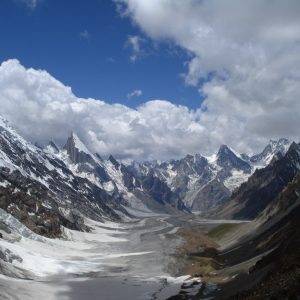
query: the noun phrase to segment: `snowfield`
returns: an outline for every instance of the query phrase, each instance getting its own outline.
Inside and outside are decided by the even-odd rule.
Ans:
[[[7,253],[12,258],[11,262],[3,263],[11,272],[10,276],[0,275],[1,299],[46,299],[99,299],[94,295],[101,293],[108,296],[100,299],[165,299],[177,293],[183,282],[191,284],[191,279],[186,276],[175,278],[169,275],[166,267],[172,259],[171,255],[182,242],[176,234],[179,227],[175,226],[168,222],[170,216],[138,211],[132,213],[142,218],[125,223],[106,222],[102,223],[85,218],[85,224],[93,228],[92,232],[80,232],[64,228],[64,239],[49,239],[35,234],[9,214],[0,209],[0,216],[2,221],[12,233],[8,233],[1,229],[3,237],[0,241],[0,249],[2,253]],[[107,286],[111,289],[103,288]]]

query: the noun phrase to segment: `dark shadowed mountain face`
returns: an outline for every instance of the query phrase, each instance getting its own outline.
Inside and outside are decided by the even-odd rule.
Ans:
[[[256,170],[252,176],[233,193],[230,201],[223,207],[222,211],[229,216],[233,216],[234,218],[249,219],[255,218],[287,185],[290,181],[291,182],[300,169],[300,144],[292,143],[284,157],[274,161],[264,168]]]
[[[213,299],[245,299],[249,300],[256,299],[262,300],[267,299],[295,299],[299,296],[300,290],[299,279],[300,281],[300,253],[298,250],[300,246],[300,220],[299,216],[300,212],[300,174],[298,173],[286,187],[272,199],[270,203],[252,222],[241,224],[236,227],[230,227],[223,237],[223,241],[233,241],[228,247],[221,249],[216,257],[222,262],[229,273],[234,272],[235,275],[233,280],[219,284],[219,289],[214,291],[210,296]],[[237,270],[242,265],[242,272],[238,274]],[[224,269],[223,271],[227,276],[228,274]],[[222,239],[222,233],[219,237]]]
[[[240,171],[244,171],[246,173],[250,173],[251,171],[251,166],[246,162],[233,153],[233,151],[229,149],[226,145],[221,145],[221,146],[217,154],[217,164],[221,167],[225,168],[226,169],[235,169]]]
[[[238,289],[244,289],[228,299],[297,299],[300,293],[300,264],[300,253],[298,250],[300,246],[300,220],[299,216],[300,212],[300,175],[298,174],[272,201],[270,205],[259,215],[255,222],[259,227],[239,244],[239,249],[233,250],[230,255],[246,260],[259,254],[264,253],[261,259],[258,260],[255,265],[251,267],[247,275],[243,279],[238,282]]]

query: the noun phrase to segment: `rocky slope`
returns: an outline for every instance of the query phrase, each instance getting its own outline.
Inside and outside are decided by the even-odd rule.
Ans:
[[[243,272],[236,276],[230,281],[220,285],[220,290],[213,293],[213,296],[217,299],[297,299],[300,293],[300,253],[298,250],[300,246],[300,230],[299,232],[300,221],[299,217],[300,211],[300,174],[298,173],[294,178],[272,201],[263,212],[261,212],[255,220],[245,225],[239,227],[236,231],[244,232],[236,242],[229,248],[223,250],[219,255],[223,260],[227,262],[227,268],[234,268],[252,260],[257,261],[248,268],[248,272]],[[236,234],[233,229],[232,235]]]
[[[71,134],[62,150],[52,141],[44,148],[35,146],[25,140],[2,119],[0,119],[0,178],[1,196],[0,207],[11,213],[35,232],[48,236],[56,236],[60,234],[59,226],[63,225],[73,229],[86,230],[83,220],[84,216],[97,220],[119,220],[129,214],[126,209],[127,207],[150,212],[152,210],[163,212],[186,209],[179,197],[174,194],[165,183],[149,173],[145,178],[136,178],[127,167],[110,156],[108,160],[103,160],[98,154],[92,154],[75,133]]]
[[[2,195],[1,208],[9,211],[14,205],[14,214],[19,220],[24,220],[26,214],[29,215],[35,213],[38,218],[51,214],[60,220],[60,224],[81,230],[85,229],[82,220],[77,224],[81,214],[96,219],[101,220],[103,217],[115,219],[120,219],[120,208],[116,205],[116,201],[102,189],[87,179],[78,176],[57,156],[52,153],[43,150],[27,142],[10,127],[4,120],[0,120],[0,182]],[[29,216],[28,218],[32,224],[34,218]],[[39,221],[35,220],[36,226],[40,226]],[[51,232],[46,232],[45,235],[51,235]],[[53,235],[58,230],[53,229]],[[16,193],[19,197],[14,197]],[[78,218],[73,217],[78,214]],[[42,221],[46,222],[46,218]]]
[[[284,156],[276,160],[274,160],[266,167],[261,169],[257,169],[252,176],[235,191],[233,193],[229,202],[220,208],[219,215],[225,217],[233,217],[239,219],[253,219],[280,193],[293,179],[300,169],[300,145],[293,142]]]

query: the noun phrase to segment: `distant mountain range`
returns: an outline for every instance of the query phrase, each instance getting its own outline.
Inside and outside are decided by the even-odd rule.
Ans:
[[[198,154],[188,155],[182,159],[165,162],[139,162],[133,161],[125,163],[116,159],[111,155],[108,159],[103,159],[99,154],[91,152],[75,133],[71,134],[63,148],[58,147],[52,140],[45,148],[33,145],[20,136],[2,117],[0,123],[0,192],[2,196],[0,206],[30,227],[34,231],[48,235],[59,235],[59,224],[63,224],[67,227],[86,230],[81,214],[99,220],[108,219],[118,220],[137,212],[181,212],[198,211],[204,213],[221,208],[222,213],[230,214],[234,217],[249,218],[253,217],[270,202],[271,198],[289,182],[300,168],[298,150],[299,145],[290,142],[286,139],[271,141],[259,154],[252,156],[238,154],[226,145],[222,145],[216,153],[209,157]],[[252,204],[258,192],[268,196],[258,204]]]
[[[204,212],[225,203],[229,200],[231,193],[250,177],[256,170],[266,167],[272,161],[274,161],[284,156],[289,148],[290,142],[283,138],[277,141],[270,141],[261,153],[250,157],[244,154],[240,155],[225,145],[221,145],[217,153],[209,157],[206,157],[199,154],[193,155],[188,155],[183,159],[160,163],[141,163],[133,162],[126,167],[138,178],[142,178],[150,172],[156,177],[167,184],[171,191],[177,195],[183,202],[185,206],[193,211],[199,211]]]

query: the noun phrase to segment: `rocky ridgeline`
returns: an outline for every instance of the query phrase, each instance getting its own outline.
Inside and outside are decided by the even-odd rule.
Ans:
[[[3,199],[0,203],[0,207],[11,213],[34,231],[49,236],[58,236],[60,232],[59,225],[79,230],[87,230],[83,221],[85,217],[100,221],[107,219],[112,220],[121,220],[124,215],[131,216],[126,207],[141,210],[170,213],[181,211],[187,212],[191,210],[204,212],[226,204],[231,198],[232,192],[248,179],[251,174],[261,174],[254,172],[258,165],[264,166],[270,162],[275,165],[285,155],[289,142],[284,139],[273,141],[259,154],[251,157],[238,154],[225,145],[221,146],[218,152],[210,157],[205,157],[199,154],[193,155],[188,155],[183,159],[160,163],[152,162],[125,164],[111,156],[107,159],[102,159],[100,155],[92,153],[75,133],[71,134],[64,147],[60,149],[52,140],[45,148],[34,146],[25,140],[1,118],[0,123],[0,184],[2,191]],[[34,202],[39,209],[34,210]]]

